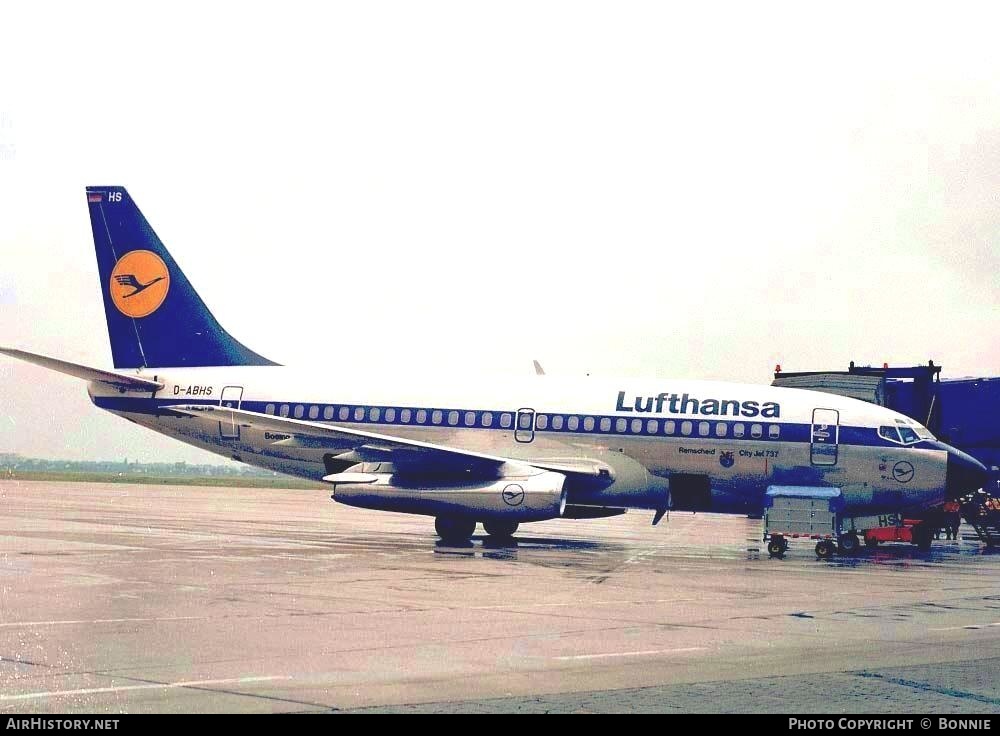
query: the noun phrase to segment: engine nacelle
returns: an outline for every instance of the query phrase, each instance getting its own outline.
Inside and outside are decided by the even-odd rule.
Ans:
[[[651,474],[642,464],[628,456],[617,452],[605,452],[596,457],[612,469],[613,479],[610,483],[606,477],[590,478],[584,477],[573,478],[568,487],[569,503],[574,505],[608,507],[659,509],[669,507],[670,486],[667,480]]]
[[[464,516],[479,520],[499,517],[519,522],[540,521],[561,517],[566,506],[565,475],[550,471],[542,471],[527,475],[506,475],[500,479],[460,484],[453,479],[434,481],[402,477],[398,474],[380,473],[343,473],[326,477],[334,486],[332,498],[339,503],[369,509],[436,516]]]

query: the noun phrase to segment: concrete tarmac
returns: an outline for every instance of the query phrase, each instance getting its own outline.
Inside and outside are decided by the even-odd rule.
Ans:
[[[784,560],[770,560],[759,540],[760,522],[738,517],[675,513],[653,529],[648,512],[595,521],[553,521],[523,526],[514,545],[492,545],[480,531],[469,547],[441,546],[429,518],[362,511],[334,504],[323,491],[0,481],[0,712],[233,712],[369,710],[416,711],[889,712],[1000,713],[1000,558],[970,540],[936,542],[928,554],[907,545],[886,545],[855,558],[818,561],[809,543],[793,544]]]

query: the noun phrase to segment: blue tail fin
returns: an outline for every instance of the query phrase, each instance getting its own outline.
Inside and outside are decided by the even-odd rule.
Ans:
[[[125,188],[112,186],[87,187],[87,196],[110,340],[115,368],[276,365],[243,345],[227,333],[213,316],[135,204]]]

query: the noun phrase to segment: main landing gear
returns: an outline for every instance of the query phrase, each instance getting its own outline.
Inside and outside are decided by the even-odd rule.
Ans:
[[[468,542],[475,531],[476,525],[476,521],[472,519],[460,517],[437,517],[435,521],[435,530],[444,542]]]
[[[508,539],[512,537],[517,530],[519,526],[518,522],[509,520],[499,519],[488,519],[483,522],[483,526],[486,532],[492,537],[500,539]]]
[[[435,530],[444,542],[463,543],[468,542],[476,530],[476,520],[466,517],[441,516],[435,519]],[[515,533],[519,526],[518,522],[510,520],[493,518],[482,521],[486,533],[495,539],[502,540],[510,539]]]

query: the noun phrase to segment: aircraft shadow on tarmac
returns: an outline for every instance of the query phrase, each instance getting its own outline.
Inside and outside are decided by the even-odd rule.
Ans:
[[[438,554],[471,557],[476,555],[489,559],[517,561],[519,551],[543,551],[576,552],[583,551],[620,553],[625,549],[621,545],[589,540],[535,537],[522,537],[502,539],[495,539],[489,536],[477,536],[468,541],[460,542],[436,540],[434,552]]]

